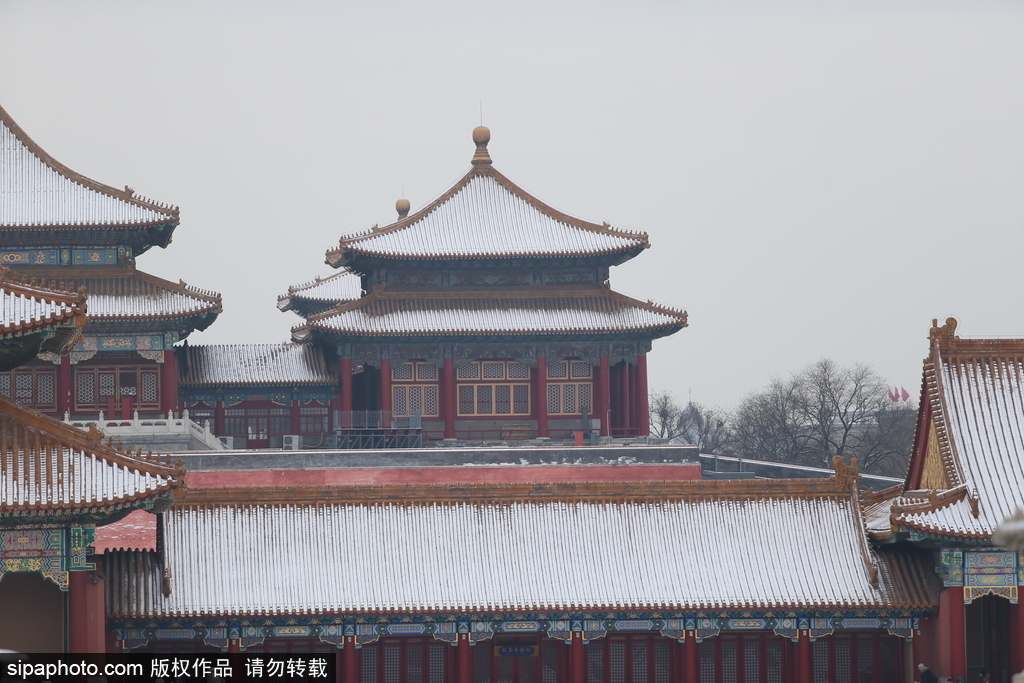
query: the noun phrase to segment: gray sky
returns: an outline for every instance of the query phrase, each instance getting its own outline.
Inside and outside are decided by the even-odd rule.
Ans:
[[[571,215],[649,232],[653,248],[611,273],[615,290],[689,310],[691,327],[656,343],[650,358],[652,388],[726,407],[769,380],[826,355],[842,362],[864,361],[916,395],[931,317],[959,316],[964,336],[1024,336],[1019,292],[1024,288],[1024,2],[988,0],[754,0],[519,2],[152,2],[0,0],[0,103],[44,149],[81,174],[182,207],[182,221],[168,250],[153,249],[138,261],[145,271],[223,293],[225,312],[207,332],[190,336],[190,343],[284,342],[298,317],[276,311],[276,296],[292,285],[332,272],[322,259],[341,234],[391,222],[403,186],[414,211],[445,190],[468,169],[481,102],[495,165],[528,191]]]

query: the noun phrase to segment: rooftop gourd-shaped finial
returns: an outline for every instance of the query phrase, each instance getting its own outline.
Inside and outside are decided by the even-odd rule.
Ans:
[[[398,214],[399,218],[405,218],[408,214],[410,210],[410,204],[409,200],[403,198],[396,201],[395,207]]]
[[[472,165],[490,165],[492,161],[487,150],[487,146],[490,139],[490,132],[488,128],[484,126],[479,126],[474,129],[472,134],[473,140],[476,145],[476,151],[472,159]]]

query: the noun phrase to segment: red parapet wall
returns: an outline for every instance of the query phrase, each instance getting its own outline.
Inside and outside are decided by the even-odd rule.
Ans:
[[[583,482],[679,481],[702,479],[701,468],[695,463],[674,464],[604,465],[570,466],[507,466],[396,468],[356,468],[321,470],[278,470],[189,472],[186,477],[187,486],[191,488],[357,485],[412,484],[534,483]]]

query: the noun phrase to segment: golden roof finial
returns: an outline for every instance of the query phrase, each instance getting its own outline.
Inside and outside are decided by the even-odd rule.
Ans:
[[[398,214],[399,218],[405,218],[408,214],[410,210],[410,204],[409,200],[403,198],[396,201],[395,207]]]
[[[487,146],[490,139],[490,132],[488,128],[482,125],[475,128],[472,135],[473,140],[476,145],[476,151],[472,159],[472,165],[490,165],[492,161],[487,150]]]

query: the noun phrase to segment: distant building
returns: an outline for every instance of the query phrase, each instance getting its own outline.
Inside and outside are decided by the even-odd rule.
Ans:
[[[58,356],[47,352],[7,376],[16,393],[0,392],[50,416],[96,416],[101,410],[109,417],[130,418],[134,411],[160,415],[178,409],[178,375],[172,346],[195,330],[207,328],[221,311],[220,295],[166,280],[135,269],[136,258],[153,246],[166,247],[179,221],[179,209],[137,196],[129,187],[121,190],[98,183],[64,166],[44,151],[0,107],[0,154],[4,181],[0,184],[0,262],[31,278],[85,288],[88,292],[89,324],[70,355]]]
[[[598,420],[602,436],[642,436],[648,433],[646,355],[653,339],[677,332],[688,324],[685,312],[629,298],[609,289],[609,269],[634,257],[649,246],[647,235],[583,221],[556,210],[521,189],[493,167],[488,151],[489,131],[481,126],[472,133],[477,147],[469,172],[438,199],[411,215],[408,201],[399,199],[397,222],[342,238],[338,247],[327,253],[327,263],[343,270],[334,277],[290,289],[278,306],[298,312],[306,321],[293,330],[293,341],[313,344],[338,357],[339,396],[336,407],[343,413],[377,409],[396,416],[421,415],[428,439],[566,437],[582,428],[581,417]]]

